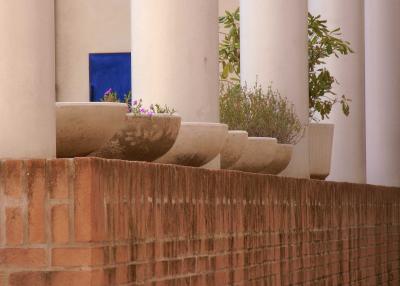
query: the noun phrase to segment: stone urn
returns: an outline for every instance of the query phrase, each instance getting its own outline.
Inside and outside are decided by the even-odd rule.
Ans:
[[[56,132],[57,158],[69,158],[85,156],[98,149],[108,141],[121,127],[128,109],[127,105],[123,103],[95,102],[56,102]]]
[[[316,123],[310,123],[308,130],[309,138],[309,154],[310,176],[312,179],[325,180],[330,173],[333,141],[334,131],[334,124]]]
[[[221,169],[227,169],[234,165],[238,161],[242,155],[244,149],[245,149],[248,139],[248,133],[245,131],[233,130],[235,131],[229,131],[224,145],[221,152]]]
[[[273,160],[278,146],[276,138],[262,137],[249,137],[246,145],[240,158],[230,169],[235,170],[248,172],[259,173],[265,170]]]
[[[272,161],[268,166],[262,173],[269,174],[277,175],[279,174],[286,169],[290,162],[292,157],[293,152],[293,148],[294,146],[290,144],[278,144],[276,150],[274,157]]]
[[[218,155],[219,155],[225,142],[228,132],[228,126],[224,124],[216,123],[192,122],[182,122],[178,136],[174,145],[165,155],[155,161],[155,162],[167,164],[173,164],[186,166],[199,167],[208,163]]]
[[[156,160],[170,150],[176,140],[181,124],[181,117],[174,115],[161,114],[149,115],[136,115],[128,112],[125,117],[125,121],[121,124],[122,128],[100,149],[90,154],[90,156],[111,159],[117,159],[135,161],[146,161],[150,162]]]

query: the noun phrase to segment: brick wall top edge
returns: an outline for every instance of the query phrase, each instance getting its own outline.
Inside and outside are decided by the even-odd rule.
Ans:
[[[295,178],[281,177],[269,175],[248,173],[228,170],[208,170],[200,168],[187,167],[183,166],[143,162],[129,161],[117,160],[113,160],[91,157],[76,157],[78,158],[56,159],[24,159],[20,160],[16,159],[6,159],[0,160],[0,168],[3,163],[12,162],[16,162],[21,161],[25,163],[29,162],[38,164],[42,161],[74,161],[75,164],[87,163],[94,164],[105,163],[110,164],[110,168],[114,164],[122,163],[122,162],[132,166],[142,166],[150,168],[160,168],[182,170],[196,170],[205,174],[214,174],[218,176],[218,174],[240,174],[248,178],[255,177],[268,177],[272,180],[283,180],[289,182],[296,183],[307,182],[314,185],[322,185],[325,187],[346,186],[349,188],[359,188],[361,187],[366,188],[370,191],[400,191],[399,187],[382,186],[367,184],[359,184],[344,182],[321,181]],[[1,174],[1,167],[0,172]]]

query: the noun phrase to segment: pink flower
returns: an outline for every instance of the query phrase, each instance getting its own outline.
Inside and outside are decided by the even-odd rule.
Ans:
[[[112,93],[112,88],[110,88],[103,94],[106,95],[110,95],[108,94]]]

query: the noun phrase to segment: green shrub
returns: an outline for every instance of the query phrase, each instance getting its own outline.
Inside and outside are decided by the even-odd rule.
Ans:
[[[321,19],[321,16],[314,16],[308,13],[308,52],[309,74],[309,116],[312,120],[317,121],[321,118],[322,119],[328,118],[333,106],[338,103],[340,103],[344,114],[348,117],[350,110],[349,104],[350,100],[345,95],[339,96],[333,92],[333,85],[338,83],[336,79],[327,68],[325,60],[333,55],[337,58],[341,55],[347,55],[354,52],[350,47],[350,43],[340,38],[341,34],[339,28],[331,30],[327,27],[327,21]]]
[[[253,88],[242,87],[238,84],[234,85],[229,84],[221,87],[220,106],[220,121],[228,125],[230,130],[245,130],[253,137],[270,137],[277,138],[278,142],[284,144],[296,144],[301,138],[303,134],[303,127],[295,112],[294,107],[286,98],[281,96],[278,91],[274,91],[270,86],[265,93],[257,82]]]

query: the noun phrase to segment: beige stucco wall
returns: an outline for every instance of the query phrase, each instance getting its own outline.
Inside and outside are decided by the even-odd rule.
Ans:
[[[57,101],[89,101],[89,85],[88,54],[98,52],[126,52],[130,51],[130,41],[131,37],[130,32],[130,0],[56,0],[56,79]],[[223,15],[225,10],[231,11],[239,6],[239,0],[219,0],[219,15]]]
[[[60,0],[56,0],[56,79],[57,101],[89,101],[89,86],[88,53],[114,52],[130,52],[130,0]]]

